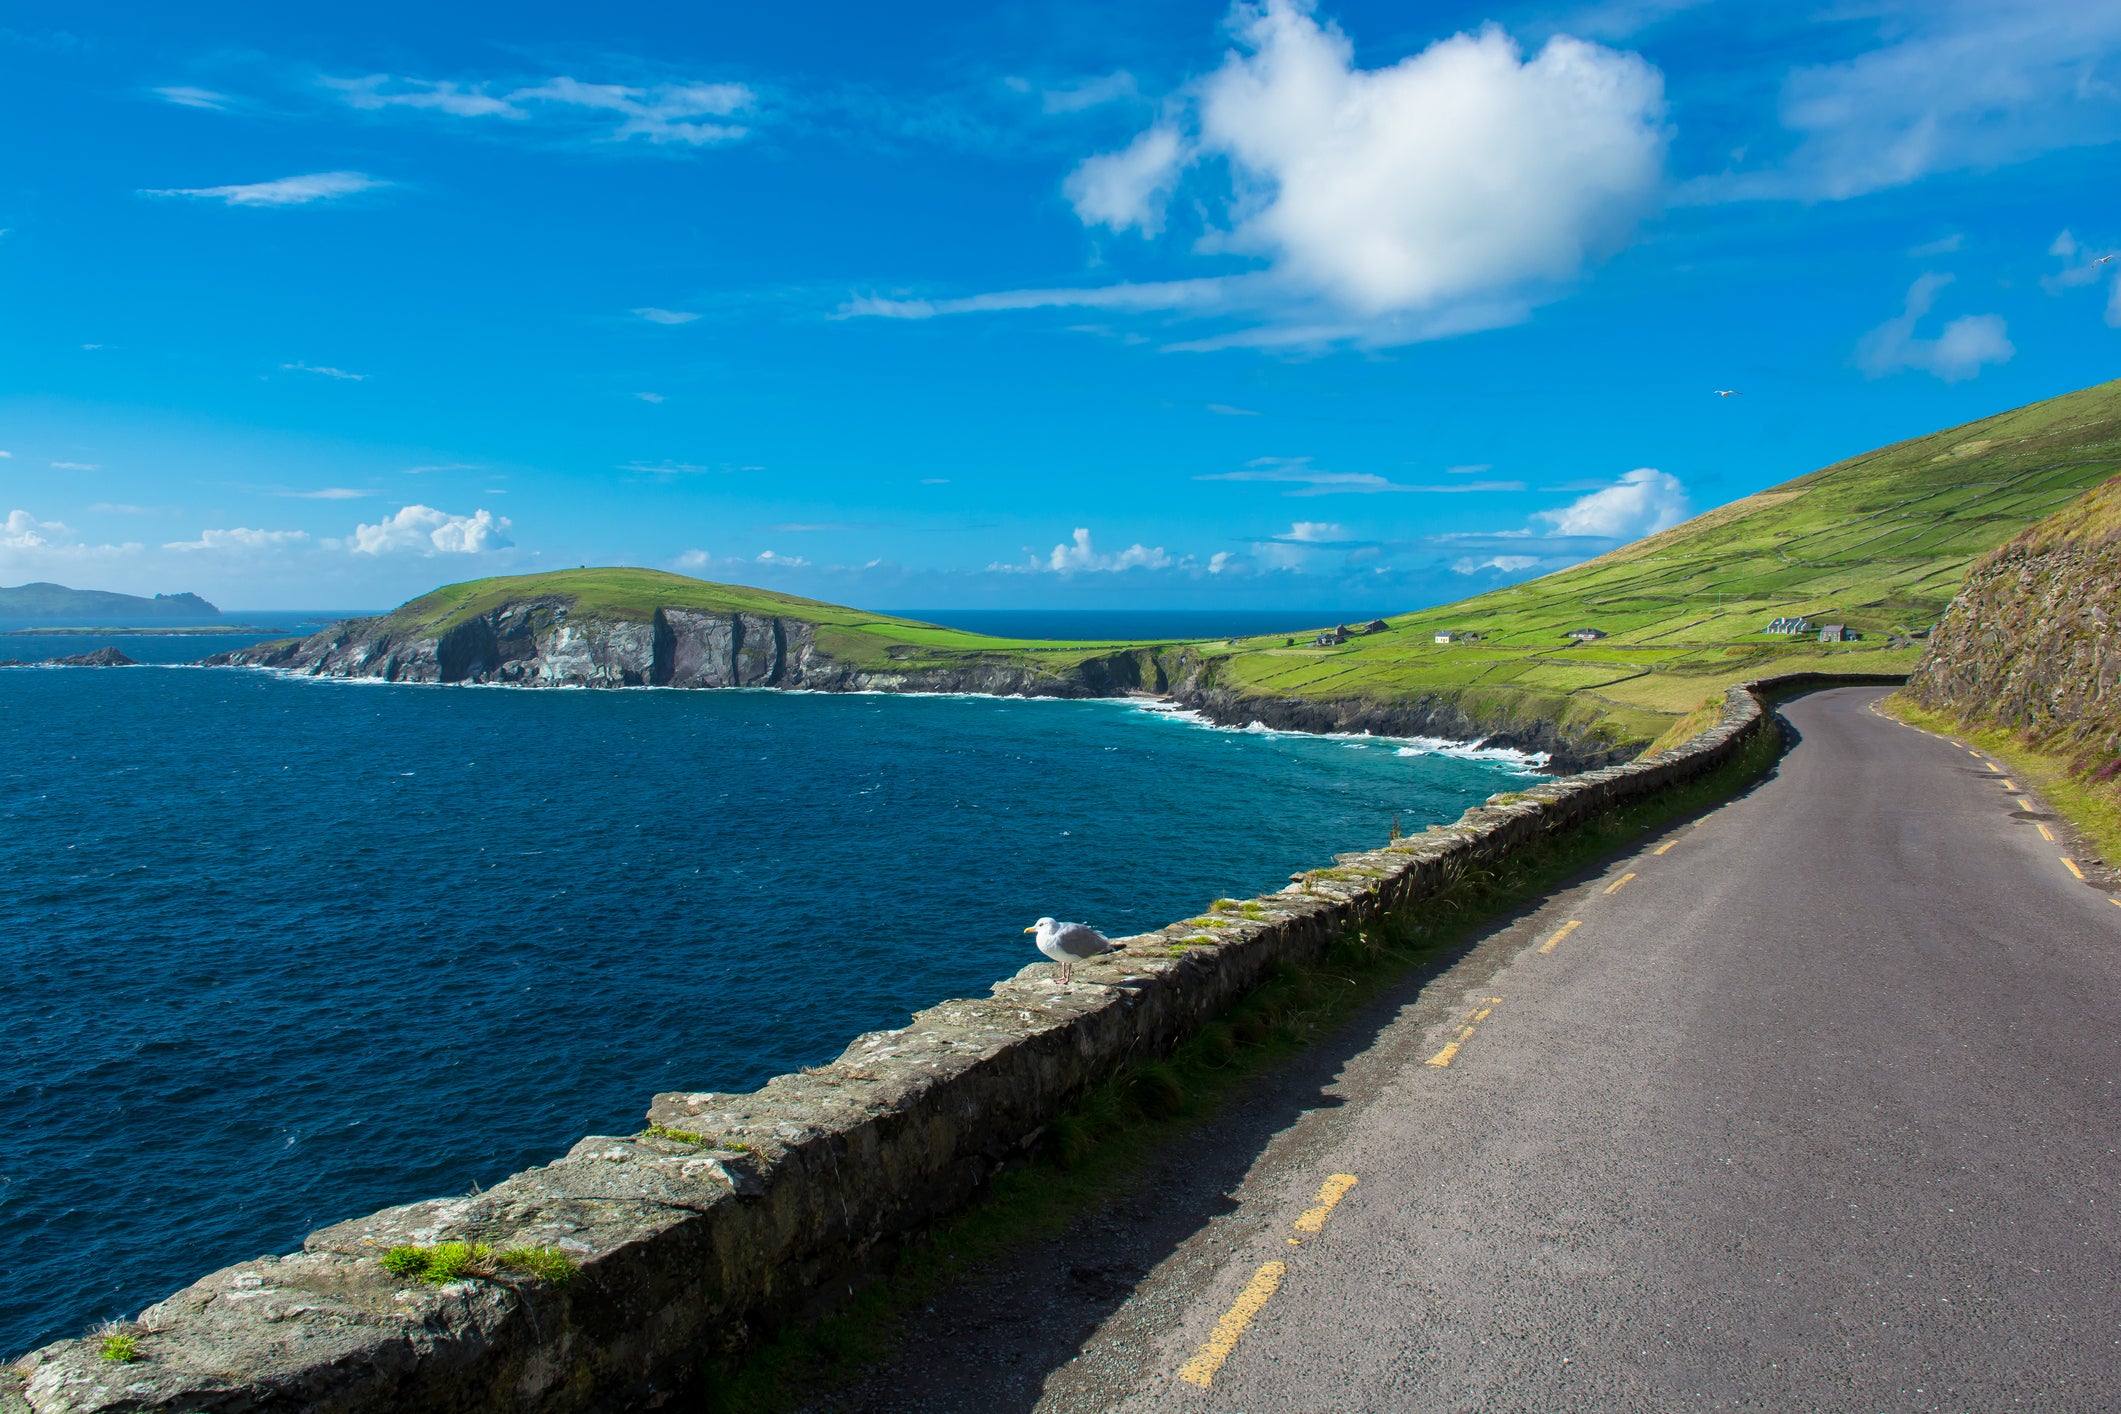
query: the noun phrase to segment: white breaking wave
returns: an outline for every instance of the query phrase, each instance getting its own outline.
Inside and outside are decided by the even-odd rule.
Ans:
[[[1215,731],[1304,739],[1338,741],[1355,747],[1392,746],[1396,756],[1411,757],[1434,755],[1507,766],[1526,774],[1536,774],[1552,760],[1549,754],[1420,736],[1401,737],[1362,732],[1308,732],[1271,728],[1256,720],[1241,726],[1228,726],[1216,723],[1196,710],[1136,699],[1118,699],[1137,712],[1159,719]]]

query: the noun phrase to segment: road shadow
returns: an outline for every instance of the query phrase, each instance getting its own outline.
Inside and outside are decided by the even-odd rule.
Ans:
[[[1048,1409],[1101,1409],[1130,1391],[1151,1341],[1176,1312],[1155,1307],[1180,1302],[1189,1263],[1203,1281],[1219,1267],[1229,1244],[1215,1228],[1242,1206],[1235,1194],[1284,1137],[1397,1075],[1427,1031],[1535,940],[1527,921],[1565,893],[1596,877],[1614,862],[1752,793],[1776,777],[1773,765],[1736,793],[1637,834],[1518,904],[1481,922],[1466,939],[1389,983],[1328,1033],[1266,1073],[1235,1087],[1214,1114],[1172,1140],[1154,1161],[1116,1186],[1106,1202],[1080,1215],[1060,1237],[1032,1242],[934,1293],[929,1307],[905,1320],[890,1360],[837,1387],[813,1391],[800,1407],[818,1414],[1019,1413],[1047,1401]],[[1172,1269],[1128,1312],[1148,1277],[1176,1259]],[[1104,1330],[1088,1360],[1054,1380]],[[1790,747],[1802,738],[1777,714]],[[1408,1053],[1402,1057],[1378,1051],[1382,1044]],[[1297,1162],[1307,1146],[1289,1146]]]

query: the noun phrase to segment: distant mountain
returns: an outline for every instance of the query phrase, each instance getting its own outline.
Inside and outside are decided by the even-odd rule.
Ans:
[[[36,582],[14,587],[0,587],[0,619],[91,621],[99,625],[130,625],[138,621],[177,619],[194,620],[219,618],[219,608],[193,593],[161,594],[148,598],[106,591],[78,590],[52,583]]]

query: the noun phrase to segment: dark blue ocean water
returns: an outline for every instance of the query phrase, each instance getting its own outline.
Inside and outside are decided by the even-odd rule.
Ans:
[[[402,1201],[461,1191],[557,1155],[585,1132],[632,1132],[657,1089],[736,1089],[837,1055],[849,1038],[951,995],[976,994],[1036,956],[1020,929],[1043,912],[1133,933],[1189,914],[1216,896],[1277,889],[1292,870],[1386,838],[1395,811],[1409,827],[1446,819],[1517,778],[1509,765],[1359,741],[1220,731],[1119,703],[717,692],[550,692],[315,682],[236,669],[0,669],[0,957],[8,1019],[0,1040],[0,1356],[133,1312],[218,1265],[296,1246],[313,1227]]]

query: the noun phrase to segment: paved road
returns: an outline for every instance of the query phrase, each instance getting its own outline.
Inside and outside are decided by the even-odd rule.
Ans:
[[[1783,708],[1803,739],[1750,793],[1642,845],[1509,921],[1440,977],[1416,979],[1175,1148],[1162,1170],[1062,1237],[1019,1256],[984,1283],[944,1292],[909,1332],[899,1362],[828,1404],[869,1414],[1128,1411],[1831,1410],[2121,1410],[2121,906],[2065,867],[2070,837],[1974,752],[1875,715],[1876,688],[1817,693]]]
[[[2121,908],[2063,864],[2070,845],[1974,753],[1874,714],[1878,690],[1836,690],[1785,707],[1802,738],[1771,781],[1690,826],[1656,838],[1513,926],[1497,964],[1450,996],[1446,1015],[1404,1016],[1346,1066],[1357,1094],[1306,1138],[1301,1124],[1237,1191],[1238,1204],[1148,1273],[1045,1385],[1041,1407],[1227,1411],[2118,1408],[2121,1396]]]

